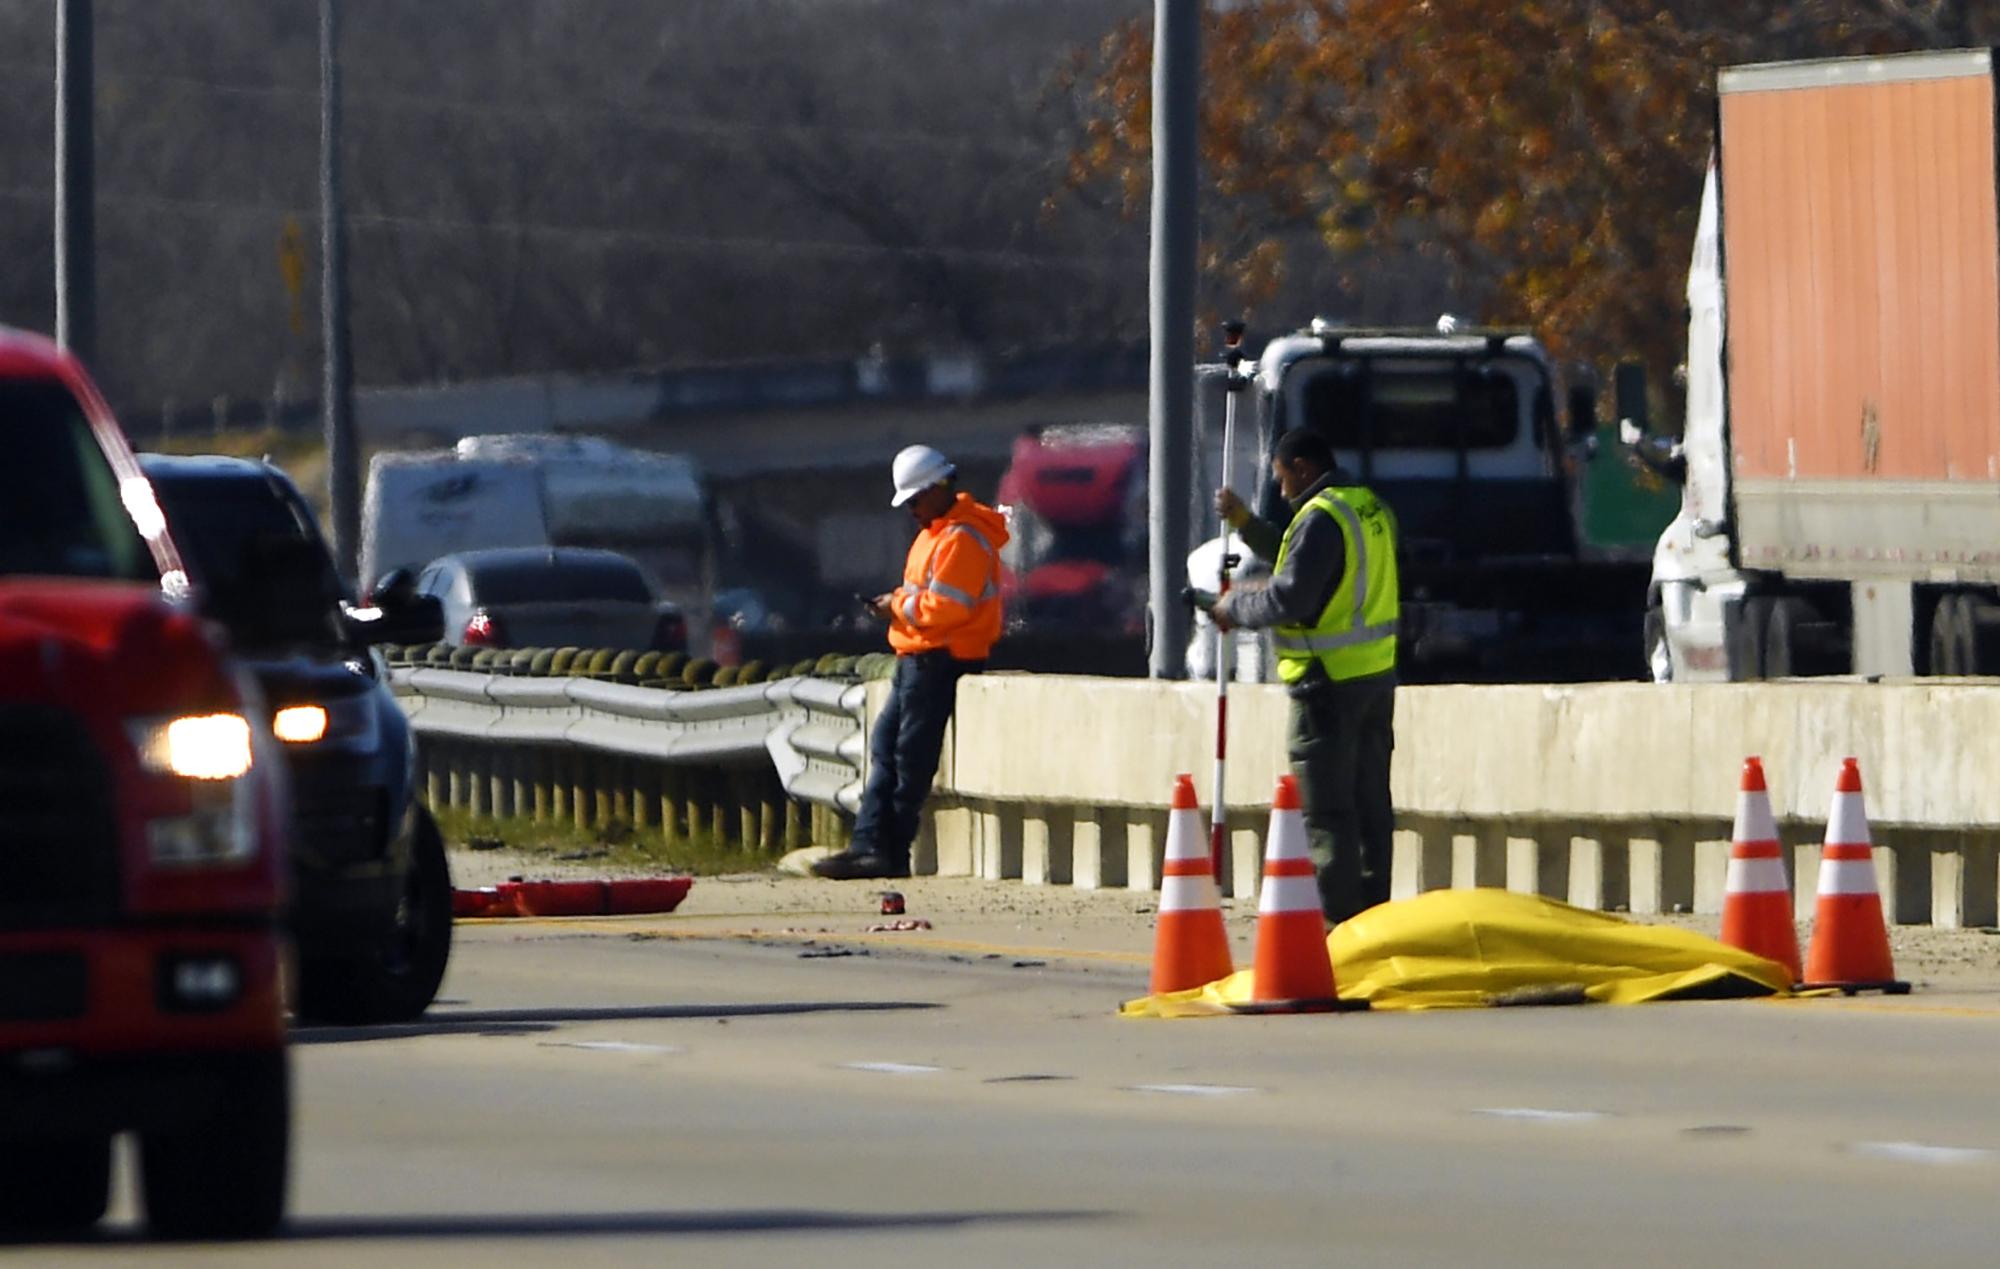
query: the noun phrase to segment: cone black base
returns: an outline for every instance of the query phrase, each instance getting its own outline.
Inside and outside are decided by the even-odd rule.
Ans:
[[[1251,1001],[1232,1004],[1228,1006],[1232,1012],[1246,1014],[1328,1013],[1366,1011],[1371,1007],[1367,1000],[1328,999],[1324,1000],[1297,1000]]]
[[[1908,981],[1884,980],[1853,983],[1842,982],[1802,983],[1795,985],[1794,992],[1836,990],[1849,997],[1864,992],[1878,991],[1888,995],[1901,995],[1910,994],[1912,987]]]

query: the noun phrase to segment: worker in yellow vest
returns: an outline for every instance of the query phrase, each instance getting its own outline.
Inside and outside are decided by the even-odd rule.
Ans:
[[[1222,628],[1270,629],[1280,676],[1292,698],[1289,756],[1297,775],[1325,918],[1335,923],[1388,899],[1394,822],[1390,783],[1399,612],[1396,521],[1388,506],[1340,469],[1324,437],[1303,428],[1281,435],[1272,461],[1272,473],[1294,514],[1285,528],[1255,517],[1232,490],[1218,490],[1216,507],[1252,552],[1275,562],[1268,582],[1237,586],[1224,597],[1201,596],[1196,600]]]

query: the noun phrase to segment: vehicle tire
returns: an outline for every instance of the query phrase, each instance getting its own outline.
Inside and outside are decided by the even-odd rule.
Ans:
[[[1643,619],[1642,636],[1645,678],[1650,681],[1660,683],[1672,681],[1672,657],[1667,641],[1663,609],[1659,605],[1647,608]]]
[[[384,945],[361,957],[311,960],[301,965],[300,1016],[308,1021],[349,1025],[368,1025],[412,1020],[422,1015],[435,997],[444,975],[452,939],[452,890],[442,837],[429,813],[420,809],[413,838],[411,866],[390,933]]]
[[[207,1119],[176,1133],[141,1133],[139,1144],[142,1194],[148,1225],[154,1236],[171,1239],[225,1239],[262,1237],[271,1234],[283,1219],[288,1176],[291,1106],[288,1058],[283,1049],[254,1057],[235,1072]]]
[[[1773,599],[1766,619],[1763,646],[1763,674],[1770,679],[1787,678],[1814,673],[1809,654],[1802,650],[1803,628],[1815,621],[1816,613],[1804,599],[1787,596]]]
[[[1737,681],[1755,681],[1766,677],[1764,654],[1773,601],[1769,596],[1751,596],[1742,601],[1737,618],[1726,630],[1726,647],[1731,679]]]
[[[1934,676],[1964,676],[1975,672],[1975,632],[1973,606],[1968,596],[1952,593],[1941,597],[1933,613],[1930,636],[1930,673]]]
[[[50,1140],[14,1139],[0,1141],[0,1231],[74,1231],[87,1228],[103,1218],[108,1203],[111,1165],[111,1140],[108,1134]]]

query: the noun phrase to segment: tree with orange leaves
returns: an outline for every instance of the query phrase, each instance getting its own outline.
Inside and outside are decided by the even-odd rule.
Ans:
[[[1535,329],[1559,356],[1597,361],[1636,356],[1656,366],[1675,361],[1682,333],[1683,285],[1701,178],[1712,140],[1714,69],[1739,62],[1988,42],[2000,27],[2000,0],[1822,0],[1764,5],[1688,0],[1249,0],[1205,10],[1202,113],[1204,268],[1217,303],[1251,312],[1277,294],[1303,238],[1338,261],[1347,284],[1390,252],[1433,256],[1465,282],[1481,319]],[[1112,197],[1135,215],[1147,197],[1150,157],[1151,25],[1137,20],[1112,32],[1071,77],[1086,117],[1067,175],[1073,192]],[[1308,315],[1286,311],[1271,318],[1289,325]]]

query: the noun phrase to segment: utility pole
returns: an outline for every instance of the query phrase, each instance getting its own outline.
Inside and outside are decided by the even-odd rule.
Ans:
[[[320,0],[321,141],[320,188],[322,239],[321,319],[323,343],[322,424],[328,459],[330,516],[335,559],[344,577],[364,590],[367,582],[359,578],[360,481],[352,405],[352,362],[350,353],[340,161],[341,122],[339,66],[339,0]]]
[[[1153,70],[1153,182],[1151,206],[1149,435],[1149,674],[1156,679],[1185,678],[1185,652],[1191,618],[1181,599],[1191,535],[1195,289],[1198,225],[1197,125],[1201,0],[1155,0],[1155,36]]]
[[[56,342],[90,364],[96,352],[96,309],[94,138],[94,65],[93,0],[56,0],[55,239]]]

